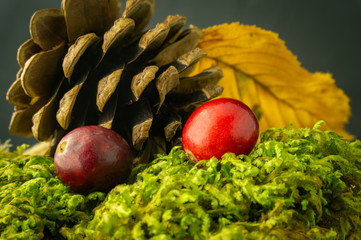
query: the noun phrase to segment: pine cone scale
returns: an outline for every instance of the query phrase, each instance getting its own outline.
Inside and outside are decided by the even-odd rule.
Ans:
[[[157,91],[158,91],[159,95],[159,104],[157,113],[164,102],[168,93],[177,86],[179,85],[179,75],[178,70],[173,66],[169,66],[163,73],[158,76],[155,83]]]
[[[103,34],[110,26],[114,21],[118,15],[111,14],[112,12],[109,6],[110,1],[106,0],[62,0],[62,8],[64,15],[65,19],[68,38],[68,42],[72,43],[79,37],[85,34],[93,32],[99,36]]]
[[[25,92],[21,84],[21,81],[19,77],[11,86],[8,91],[6,96],[7,102],[8,100],[11,104],[16,106],[21,109],[28,107],[29,107],[32,100]]]
[[[75,67],[79,61],[80,58],[84,55],[86,51],[90,49],[92,46],[100,41],[99,37],[93,33],[89,33],[78,38],[74,44],[69,48],[67,53],[64,58],[62,65],[63,71],[66,78],[71,79],[71,77]]]
[[[34,138],[40,141],[46,141],[50,139],[54,136],[54,132],[55,132],[59,125],[56,118],[54,118],[59,107],[60,94],[64,86],[64,78],[58,85],[54,93],[48,102],[38,111],[33,115],[32,120],[33,125],[32,126],[32,131]]]
[[[53,90],[62,77],[61,62],[66,50],[66,45],[63,43],[50,50],[39,52],[26,61],[24,68],[21,75],[21,83],[24,90],[27,95],[33,98],[38,97],[49,95]]]
[[[174,92],[183,93],[190,93],[201,90],[202,89],[208,85],[216,85],[219,80],[219,79],[223,77],[223,74],[220,68],[221,67],[216,66],[205,70],[201,73],[197,75],[190,77],[185,77],[180,79],[181,85],[180,83],[174,91]]]
[[[159,69],[160,68],[154,65],[152,65],[144,68],[144,69],[141,73],[137,74],[132,78],[130,88],[133,95],[131,98],[131,101],[134,102],[138,101],[141,95],[145,89],[150,83],[151,81],[155,79],[156,73],[157,73]]]
[[[23,43],[19,48],[17,54],[17,60],[20,67],[23,68],[27,60],[32,56],[41,51],[41,48],[35,43],[34,43],[33,39],[29,39],[29,40]]]
[[[104,55],[108,52],[109,49],[115,48],[130,39],[131,34],[134,30],[135,24],[133,19],[127,18],[120,18],[115,21],[115,22],[113,26],[104,34],[104,39],[103,43],[102,48]]]
[[[114,93],[120,80],[121,76],[123,72],[123,68],[111,72],[113,73],[110,74],[103,78],[99,81],[97,89],[97,93],[96,104],[100,112],[102,112],[105,106],[111,97]]]
[[[135,149],[139,151],[142,149],[143,143],[147,140],[149,136],[149,132],[153,122],[153,115],[151,109],[147,100],[142,99],[134,103],[133,104],[131,111],[129,112],[129,116],[123,116],[127,118],[128,118],[128,124],[131,130],[132,138],[132,144]]]
[[[116,93],[112,95],[103,108],[100,115],[99,113],[99,116],[98,125],[105,127],[109,129],[114,129],[114,127],[118,127],[113,125],[114,122],[118,123],[119,126],[119,122],[117,118],[116,120],[116,113],[118,105],[118,97],[117,93]]]
[[[40,46],[42,50],[49,50],[65,41],[67,39],[66,30],[66,26],[64,16],[62,11],[58,9],[44,9],[36,12],[32,17],[30,23],[30,34],[32,39],[36,44]]]
[[[167,44],[161,49],[158,54],[152,58],[149,62],[153,64],[160,65],[160,66],[167,65],[174,61],[180,56],[187,53],[188,52],[195,48],[199,39],[201,35],[201,33],[200,29],[194,27],[192,28],[187,30],[182,33],[175,42],[171,44]]]
[[[42,106],[47,102],[47,98],[38,98],[32,105],[26,108],[20,110],[16,110],[13,114],[10,123],[9,130],[10,134],[17,136],[31,137],[33,135],[32,130],[32,116],[41,109]]]
[[[182,32],[182,30],[184,27],[186,23],[186,19],[184,16],[178,15],[168,15],[164,22],[169,26],[169,32],[167,37],[164,42],[169,44],[168,45],[168,46],[175,42]]]
[[[148,24],[152,17],[154,12],[155,3],[154,0],[129,0],[126,2],[126,6],[122,16],[125,18],[130,18],[134,20],[135,22],[135,26],[134,31],[132,35],[133,39],[136,39],[140,35],[143,30]]]

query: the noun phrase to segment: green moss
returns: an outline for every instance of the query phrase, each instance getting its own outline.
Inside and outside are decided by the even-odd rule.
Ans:
[[[214,158],[194,165],[187,160],[184,152],[180,147],[173,148],[169,155],[157,155],[151,163],[134,167],[127,183],[117,186],[105,196],[100,193],[93,193],[87,196],[72,193],[55,177],[52,159],[37,156],[33,157],[21,155],[23,147],[12,153],[0,148],[0,230],[2,239],[37,239],[41,238],[58,239],[220,239],[361,239],[361,168],[357,161],[361,161],[361,144],[359,140],[348,142],[333,132],[320,130],[321,121],[311,129],[301,128],[269,129],[261,135],[261,141],[248,156],[229,153],[225,154],[220,161]]]

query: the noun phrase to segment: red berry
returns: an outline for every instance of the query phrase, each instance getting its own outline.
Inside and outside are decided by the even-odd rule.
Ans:
[[[88,193],[94,191],[108,191],[117,184],[124,182],[130,174],[132,165],[132,155],[131,150],[127,142],[117,133],[112,130],[99,126],[85,126],[74,129],[62,138],[57,147],[54,157],[54,164],[55,172],[59,179],[65,184],[69,186],[72,191],[83,193]]]
[[[182,135],[183,149],[185,150],[187,157],[191,162],[195,163],[200,160],[205,160],[214,157],[220,159],[222,155],[228,152],[232,152],[237,155],[242,154],[249,154],[257,142],[259,133],[259,126],[258,121],[254,114],[249,107],[240,101],[228,98],[219,98],[205,103],[194,111],[185,124]]]

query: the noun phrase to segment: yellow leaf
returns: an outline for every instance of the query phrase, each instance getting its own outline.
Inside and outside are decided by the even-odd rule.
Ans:
[[[295,56],[286,48],[285,44],[276,33],[264,30],[255,26],[233,24],[225,24],[204,29],[198,46],[207,52],[207,56],[202,59],[195,67],[192,74],[200,73],[204,69],[217,65],[221,67],[224,75],[219,84],[225,88],[222,97],[229,97],[239,99],[248,105],[256,114],[260,114],[260,127],[262,132],[271,127],[283,127],[290,124],[294,124],[298,127],[312,127],[318,120],[323,120],[327,123],[326,128],[334,131],[348,139],[353,139],[351,135],[344,130],[344,125],[349,120],[350,112],[349,99],[342,90],[335,85],[335,81],[329,73],[311,73],[303,68]]]

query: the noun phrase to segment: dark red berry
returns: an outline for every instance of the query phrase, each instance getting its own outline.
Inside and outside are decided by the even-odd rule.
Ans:
[[[117,133],[112,130],[99,126],[84,126],[75,129],[64,136],[58,145],[54,157],[54,164],[55,172],[59,179],[65,184],[69,186],[71,190],[81,193],[88,193],[94,191],[108,191],[117,184],[124,182],[130,174],[132,165],[132,155],[131,150],[127,142]]]

